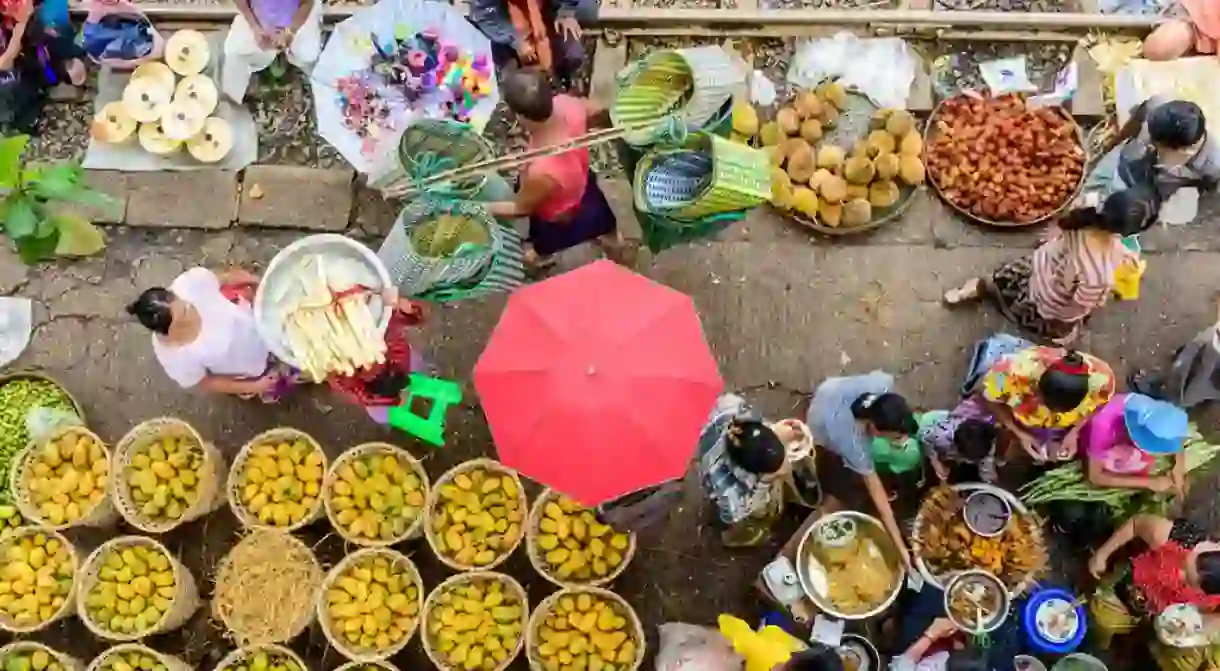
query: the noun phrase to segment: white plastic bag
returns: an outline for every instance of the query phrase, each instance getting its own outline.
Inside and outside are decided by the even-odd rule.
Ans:
[[[1025,55],[993,60],[980,63],[978,67],[981,77],[993,96],[1000,96],[1008,93],[1019,92],[1037,92],[1037,87],[1029,80]]]
[[[853,33],[841,32],[830,38],[799,40],[787,74],[788,82],[800,88],[812,88],[824,81],[836,79],[844,86],[858,90],[882,107],[905,108],[915,76],[916,58],[903,40],[896,38],[879,38],[859,39]]]
[[[7,365],[19,357],[30,341],[32,329],[32,303],[29,298],[11,297],[0,297],[0,366]]]
[[[660,648],[656,658],[656,671],[741,671],[745,662],[732,648],[728,641],[717,631],[710,628],[682,623],[666,623],[658,627]]]
[[[38,406],[30,409],[27,413],[25,420],[28,434],[32,441],[41,442],[49,439],[60,430],[66,427],[83,426],[81,418],[73,412],[56,408]]]

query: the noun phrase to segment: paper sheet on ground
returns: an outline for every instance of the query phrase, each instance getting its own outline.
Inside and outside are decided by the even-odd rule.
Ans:
[[[1195,102],[1202,110],[1206,119],[1213,120],[1220,119],[1220,73],[1220,60],[1213,56],[1180,59],[1175,61],[1157,62],[1138,59],[1132,61],[1116,74],[1115,97],[1118,117],[1120,125],[1126,122],[1132,108],[1153,95],[1164,95],[1170,98]],[[1216,121],[1208,124],[1214,131]]]
[[[214,114],[227,120],[231,126],[234,140],[232,149],[222,162],[207,165],[196,160],[184,149],[168,157],[157,156],[145,151],[134,137],[128,142],[116,145],[90,139],[82,166],[87,169],[129,171],[127,172],[213,170],[239,170],[253,163],[258,156],[258,134],[251,112],[243,105],[236,105],[223,97]],[[98,76],[98,89],[94,109],[99,110],[106,104],[120,98],[131,74],[127,71],[116,71],[108,67],[101,70]],[[212,58],[205,72],[215,80],[218,76],[227,29],[208,35]]]

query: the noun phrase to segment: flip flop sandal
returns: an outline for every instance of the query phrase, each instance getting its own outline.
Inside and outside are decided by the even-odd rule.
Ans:
[[[983,297],[982,282],[977,278],[972,280],[964,286],[951,289],[945,292],[942,297],[942,301],[947,306],[952,307],[978,301]]]

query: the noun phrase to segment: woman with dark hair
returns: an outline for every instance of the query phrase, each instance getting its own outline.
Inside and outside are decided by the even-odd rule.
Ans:
[[[1036,463],[1070,460],[1077,454],[1081,429],[1089,417],[1112,398],[1115,392],[1115,378],[1108,364],[1092,355],[1055,348],[1035,346],[1002,357],[991,366],[980,382],[979,392],[1000,426],[1013,436]]]
[[[0,18],[0,127],[6,127],[20,133],[35,134],[41,111],[52,88],[61,85],[76,87],[84,84],[87,72],[83,60],[83,51],[75,42],[70,30],[62,34],[44,23],[45,19],[36,9],[32,0],[18,0],[5,8]]]
[[[891,391],[895,385],[894,377],[880,370],[863,375],[828,378],[819,385],[815,392],[808,411],[807,422],[816,444],[838,455],[847,467],[862,477],[869,496],[882,522],[898,549],[904,564],[910,567],[910,555],[893,511],[888,493],[877,471],[874,455],[874,438],[886,439],[891,443],[906,443],[919,429],[913,412],[903,397]],[[916,442],[914,449],[918,454],[919,448]]]
[[[201,267],[195,267],[178,276],[168,288],[156,287],[147,289],[127,308],[127,312],[152,332],[152,343],[155,356],[171,379],[186,389],[248,397],[263,394],[266,401],[286,377],[271,363],[270,352],[258,332],[251,307],[253,292],[259,281],[258,277],[244,270],[236,269],[218,274]]]
[[[771,527],[784,511],[784,492],[781,477],[789,472],[789,448],[807,439],[804,425],[797,420],[785,420],[771,425],[755,416],[742,397],[732,394],[722,395],[700,435],[696,463],[704,493],[717,508],[719,522],[724,528],[721,534],[722,542],[729,547],[748,547],[758,545],[768,539]]]
[[[1040,339],[1067,345],[1078,337],[1080,328],[1089,316],[1108,301],[1115,289],[1116,272],[1125,264],[1138,264],[1138,256],[1123,244],[1123,238],[1144,231],[1156,218],[1156,195],[1150,188],[1132,188],[1112,194],[1098,207],[1085,206],[1073,210],[1060,220],[1058,225],[1047,230],[1044,240],[1032,254],[1004,263],[987,277],[977,277],[945,293],[944,302],[950,307],[986,298],[1012,323]]]
[[[537,271],[545,267],[547,258],[558,252],[586,242],[595,242],[611,260],[622,261],[616,254],[621,250],[615,215],[590,168],[589,148],[567,150],[531,161],[523,170],[518,190],[513,200],[488,203],[487,210],[497,217],[529,217],[529,233],[525,252],[527,260]],[[547,75],[531,68],[508,71],[503,77],[502,88],[504,100],[528,133],[530,148],[536,150],[567,143],[585,134],[593,122],[604,116],[604,110],[588,100],[567,95],[554,95]]]

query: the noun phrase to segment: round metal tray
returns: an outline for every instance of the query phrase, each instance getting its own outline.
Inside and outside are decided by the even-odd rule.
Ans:
[[[898,201],[890,207],[874,209],[872,218],[867,224],[851,227],[832,227],[821,223],[817,217],[810,217],[801,213],[772,206],[777,212],[797,223],[825,235],[839,237],[854,235],[872,231],[902,216],[913,200],[914,194],[922,188],[895,182],[899,185],[900,195]],[[825,134],[818,144],[831,143],[849,153],[855,142],[867,136],[872,115],[881,107],[865,94],[855,89],[848,89],[849,100],[848,109],[841,111],[836,127]],[[791,102],[791,96],[784,104]]]
[[[997,495],[1011,506],[1015,517],[1026,517],[1034,520],[1033,533],[1037,541],[1045,547],[1045,543],[1038,519],[1015,495],[1005,489],[984,483],[959,483],[951,487],[964,498],[974,491],[986,491]],[[922,503],[913,523],[911,537],[912,560],[916,568],[928,583],[935,585],[943,590],[953,578],[963,571],[953,571],[938,576],[934,574],[922,558],[920,541],[924,511]],[[1025,577],[1016,587],[1009,590],[1009,597],[1014,600],[1036,583],[1036,570]]]
[[[946,196],[933,176],[931,170],[927,171],[927,181],[934,189],[942,201],[965,218],[983,225],[1001,228],[1021,228],[1037,225],[1056,217],[1068,209],[1078,196],[1086,181],[1090,166],[1088,160],[1089,155],[1087,142],[1084,132],[1074,118],[1061,107],[1054,108],[1069,122],[1074,130],[1078,145],[1085,154],[1085,162],[1082,166],[1081,174],[1075,187],[1062,204],[1045,215],[1026,222],[1019,222],[1011,220],[999,221],[987,219],[973,213],[960,206]],[[942,101],[930,112],[923,135],[925,163],[928,150],[931,145],[936,120],[942,112],[944,105],[951,101],[969,96],[961,95]]]
[[[864,620],[878,615],[889,609],[897,599],[904,586],[903,574],[900,570],[896,572],[894,583],[885,600],[867,612],[852,614],[844,613],[815,589],[809,573],[807,555],[811,551],[807,545],[820,531],[823,527],[838,520],[849,519],[853,521],[860,527],[869,527],[878,532],[878,538],[888,542],[881,549],[893,566],[901,565],[894,547],[881,522],[876,518],[857,511],[839,511],[823,516],[808,529],[798,545],[796,555],[796,572],[802,590],[820,611],[833,618],[845,620]]]

